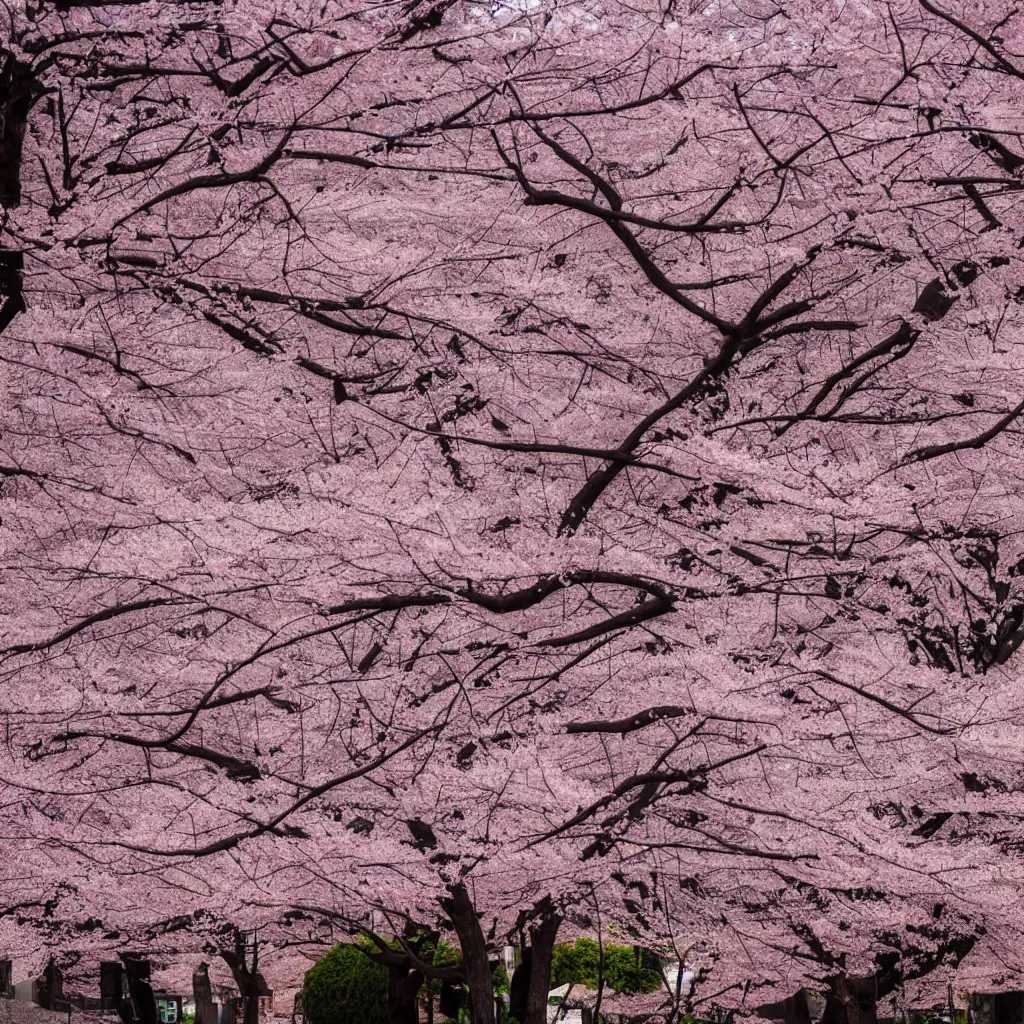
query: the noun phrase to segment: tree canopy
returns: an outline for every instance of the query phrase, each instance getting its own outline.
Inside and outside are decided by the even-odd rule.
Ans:
[[[90,919],[96,946],[200,909],[239,926],[357,930],[372,911],[458,939],[477,1024],[489,1024],[490,954],[504,940],[531,938],[543,973],[559,927],[585,934],[607,925],[698,967],[688,1001],[745,1004],[870,973],[882,995],[949,981],[996,989],[1021,984],[1021,646],[1024,641],[1021,440],[1024,16],[1004,0],[849,2],[551,0],[75,2],[14,5],[3,53],[0,478],[0,667],[4,681],[3,840],[33,856],[7,860],[2,878],[12,940],[65,949]],[[432,971],[409,947],[405,967]]]

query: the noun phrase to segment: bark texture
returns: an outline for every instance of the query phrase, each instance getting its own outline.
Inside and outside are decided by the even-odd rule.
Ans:
[[[217,1013],[212,994],[212,988],[206,964],[202,964],[192,977],[194,1002],[196,1007],[195,1014],[195,1024],[217,1024]]]
[[[874,976],[867,978],[849,978],[841,975],[834,983],[826,998],[826,1004],[821,1024],[877,1024],[877,985]]]
[[[474,1024],[495,1024],[493,988],[485,938],[475,909],[466,887],[460,883],[448,886],[449,896],[441,898],[440,903],[459,936],[466,982],[469,988],[471,1017]]]
[[[532,957],[525,1021],[520,1020],[520,1024],[546,1024],[547,1016],[547,1005],[550,982],[553,948],[562,919],[560,915],[551,908],[547,908],[539,922],[530,929]]]

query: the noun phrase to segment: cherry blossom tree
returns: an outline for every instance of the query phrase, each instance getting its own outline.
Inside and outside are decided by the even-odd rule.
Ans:
[[[591,3],[234,4],[27,5],[14,13],[4,62],[2,354],[10,383],[2,429],[3,633],[9,835],[96,863],[96,878],[165,878],[182,910],[224,907],[217,871],[235,880],[237,899],[354,923],[372,908],[458,934],[477,1024],[491,1019],[488,954],[506,934],[532,934],[537,972],[527,1024],[542,1012],[544,954],[566,916],[601,912],[644,935],[712,943],[691,1004],[708,994],[737,1004],[825,982],[849,1010],[852,978],[875,976],[876,989],[975,964],[996,988],[1018,977],[1020,704],[1016,659],[1024,635],[1019,464],[1021,98],[1020,15],[1003,3],[943,7],[924,0],[838,5]]]

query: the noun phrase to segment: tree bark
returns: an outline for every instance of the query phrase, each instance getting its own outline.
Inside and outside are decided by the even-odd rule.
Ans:
[[[196,1006],[195,1015],[195,1024],[218,1024],[215,1004],[212,997],[212,988],[206,964],[204,962],[192,977],[194,1001]]]
[[[1012,991],[995,994],[992,1001],[992,1024],[1024,1024],[1024,992],[1018,991]]]
[[[254,986],[250,984],[248,993],[243,998],[243,1024],[259,1024],[260,1013],[259,1008],[259,995]]]
[[[801,989],[796,993],[782,1001],[783,1024],[811,1024],[811,1020],[806,989]]]
[[[530,928],[532,957],[526,1008],[526,1019],[519,1024],[546,1024],[553,949],[562,918],[553,908],[547,907],[539,923]]]
[[[252,965],[246,964],[244,936],[236,931],[234,949],[221,949],[220,955],[230,969],[239,991],[243,1007],[241,1024],[259,1024],[259,996],[269,995],[270,990],[258,969],[258,947],[254,946]]]
[[[0,206],[12,210],[20,205],[21,193],[20,177],[24,137],[29,111],[42,90],[33,73],[31,66],[18,60],[11,54],[6,54],[0,74],[0,96],[4,97],[0,107]]]
[[[462,1004],[464,993],[462,986],[445,980],[442,984],[439,996],[439,1009],[442,1016],[449,1019],[455,1019]]]
[[[149,981],[150,973],[150,961],[127,954],[122,954],[121,958],[124,965],[130,999],[120,1001],[118,1012],[125,1024],[158,1024],[158,1016],[155,997]]]
[[[821,1024],[877,1024],[877,1008],[876,985],[874,976],[866,978],[849,978],[841,975],[834,983],[827,996],[825,1008]]]
[[[389,1024],[418,1024],[418,995],[424,979],[420,972],[403,967],[391,966],[388,970],[389,987],[388,996]]]
[[[8,327],[16,315],[25,310],[23,291],[23,265],[24,259],[22,251],[4,250],[0,252],[0,292],[4,297],[0,310],[0,333]]]
[[[519,966],[515,968],[510,984],[510,995],[509,1014],[520,1024],[524,1024],[527,1015],[528,997],[532,972],[532,951],[529,946],[521,951],[521,960]]]
[[[473,1024],[495,1024],[493,988],[485,938],[476,912],[465,885],[459,883],[448,886],[449,896],[440,898],[439,902],[459,936],[465,976],[470,995],[470,1010]]]
[[[57,1010],[57,1002],[63,998],[62,983],[62,973],[52,959],[48,963],[43,973],[42,984],[39,989],[37,1004],[45,1010]]]

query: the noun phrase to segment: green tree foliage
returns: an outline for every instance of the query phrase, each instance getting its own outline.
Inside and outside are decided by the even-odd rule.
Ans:
[[[461,952],[459,948],[451,945],[443,940],[439,940],[432,950],[428,948],[423,951],[424,958],[437,967],[453,966],[461,963]],[[438,979],[430,980],[430,988],[433,993],[440,992],[442,984]]]
[[[461,950],[457,947],[451,945],[443,940],[440,940],[434,948],[432,960],[433,965],[438,967],[458,965],[461,961]]]
[[[388,1024],[388,977],[386,969],[371,961],[354,945],[338,944],[306,973],[302,993],[302,1003],[307,1019],[313,1024]]]
[[[634,993],[646,993],[656,991],[662,983],[658,960],[650,951],[638,947],[604,944],[604,984],[615,992]],[[598,984],[600,960],[600,945],[594,940],[580,937],[574,945],[558,944],[554,947],[552,965],[552,985],[556,987],[567,983],[584,985],[595,990]]]
[[[492,974],[492,982],[495,995],[498,996],[509,994],[510,990],[510,981],[506,970],[503,964],[499,963],[495,968]]]

